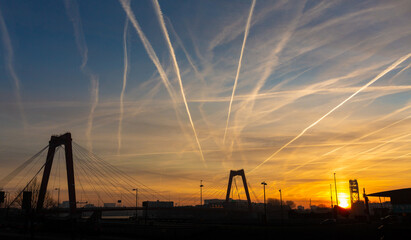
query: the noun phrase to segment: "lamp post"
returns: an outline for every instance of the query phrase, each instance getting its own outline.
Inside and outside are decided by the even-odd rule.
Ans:
[[[4,204],[5,209],[7,205],[8,206],[9,193],[8,192],[4,192],[4,201],[3,199],[4,203]]]
[[[58,191],[58,201],[57,208],[59,208],[60,200],[60,188],[56,188],[54,189]]]
[[[337,207],[339,205],[338,196],[337,190],[336,177],[336,173],[334,173],[334,178],[335,188],[336,202]]]
[[[53,190],[57,190],[58,192],[58,198],[57,209],[58,211],[59,210],[60,198],[60,188],[56,188]],[[57,216],[59,216],[59,212],[57,211]]]
[[[136,214],[136,220],[137,218],[138,209],[137,211],[138,203],[138,188],[136,188],[132,190],[136,192],[135,199]]]
[[[281,189],[279,189],[280,197],[280,205],[281,217],[281,221],[283,224],[283,212],[282,197],[282,193]]]
[[[203,204],[202,197],[202,188],[205,186],[202,184],[202,180],[200,180],[200,206],[204,205]]]
[[[264,180],[261,184],[263,185],[264,195],[264,219],[265,223],[267,219],[267,215],[266,200],[266,193],[265,188],[267,184]]]

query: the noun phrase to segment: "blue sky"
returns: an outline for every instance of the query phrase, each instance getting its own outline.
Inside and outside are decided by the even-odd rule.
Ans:
[[[303,200],[308,191],[316,193],[316,199],[326,199],[327,185],[334,171],[338,171],[343,179],[358,178],[373,190],[383,190],[387,187],[405,187],[411,178],[402,171],[410,168],[408,153],[411,105],[410,85],[411,5],[409,1],[161,1],[140,1],[1,1],[0,94],[0,162],[2,175],[10,171],[45,145],[51,135],[70,131],[77,142],[118,166],[123,167],[134,174],[133,169],[145,169],[138,176],[161,189],[167,181],[175,181],[179,192],[191,192],[172,176],[183,176],[189,179],[201,178],[212,183],[224,182],[229,169],[244,168],[254,182],[264,180],[274,187],[288,187],[293,194],[288,197]],[[160,179],[150,171],[163,174]],[[143,44],[144,35],[149,45]],[[135,24],[141,27],[140,35]],[[342,179],[341,186],[348,185]]]

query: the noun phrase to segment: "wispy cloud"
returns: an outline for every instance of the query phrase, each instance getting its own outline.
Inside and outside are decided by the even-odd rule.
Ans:
[[[1,9],[0,10],[0,27],[2,34],[3,45],[6,53],[5,55],[5,59],[6,67],[8,70],[10,75],[14,82],[15,88],[15,93],[18,106],[22,123],[24,128],[27,128],[28,122],[27,124],[27,119],[25,113],[24,108],[21,97],[21,83],[19,78],[14,68],[14,63],[13,65],[14,58],[14,54],[12,45],[8,30],[2,14]]]
[[[362,162],[366,160],[367,159],[357,160],[358,156],[366,155],[367,153],[372,152],[388,144],[395,143],[408,137],[409,136],[411,136],[411,133],[406,134],[401,134],[403,133],[400,134],[394,138],[391,138],[378,145],[356,154],[345,160],[349,162],[348,164],[344,164],[344,166],[337,167],[336,171],[344,170],[345,169],[349,168],[353,168],[353,165],[358,165]]]
[[[237,117],[242,119],[243,125],[241,126],[236,126],[235,138],[239,141],[241,132],[244,128],[248,121],[249,117],[253,114],[252,112],[254,107],[255,101],[261,90],[268,79],[272,75],[279,63],[280,54],[286,46],[293,34],[298,25],[303,9],[305,5],[305,1],[302,1],[296,9],[296,14],[290,22],[286,27],[284,32],[281,37],[281,39],[278,43],[273,49],[268,57],[263,70],[260,78],[249,95],[247,99],[242,102],[236,115]],[[288,81],[283,81],[273,88],[272,87],[271,91],[279,89],[283,85],[292,80],[292,79],[286,80]]]
[[[82,58],[82,61],[81,68],[84,69],[88,61],[88,48],[85,39],[82,25],[81,18],[76,0],[64,0],[64,2],[67,14],[73,26],[76,44],[79,52]]]
[[[221,45],[228,43],[232,41],[241,35],[244,31],[244,23],[243,13],[240,13],[238,18],[234,19],[229,19],[225,21],[222,21],[223,27],[219,29],[218,34],[211,39],[208,46],[207,50],[212,50]],[[273,11],[282,7],[287,1],[282,0],[272,4],[267,4],[263,6],[265,7],[255,15],[250,23],[251,26],[263,20],[268,16],[273,13]],[[218,26],[212,26],[215,27],[220,27]]]
[[[192,58],[185,47],[181,39],[175,30],[169,18],[165,16],[162,17],[165,17],[168,21],[168,23],[170,27],[170,29],[176,39],[177,42],[182,49],[190,65],[193,69],[197,78],[199,78],[202,82],[203,84],[207,84],[206,83],[203,76],[202,75],[199,71],[198,68],[194,62]]]
[[[328,156],[329,155],[341,150],[342,149],[348,146],[356,144],[365,144],[360,141],[376,134],[392,127],[398,124],[411,118],[411,116],[407,116],[407,117],[401,119],[397,121],[391,123],[383,127],[373,131],[367,133],[351,141],[347,142],[346,141],[343,145],[333,149],[333,150],[327,152],[319,157],[315,158],[314,158],[299,165],[285,172],[284,175],[286,176],[297,170],[306,166],[311,163],[316,162]],[[383,121],[383,119],[379,119],[379,121]]]
[[[91,90],[90,88],[91,101],[91,105],[86,132],[85,134],[88,141],[88,148],[92,151],[93,146],[92,142],[91,137],[93,126],[94,113],[99,101],[99,83],[98,76],[92,72],[89,68],[86,67],[88,60],[88,48],[85,39],[83,31],[80,13],[78,7],[76,0],[66,0],[64,1],[67,14],[73,26],[76,43],[77,47],[82,59],[81,70],[90,78],[90,82]]]
[[[87,137],[90,151],[92,151],[93,147],[91,139],[91,134],[93,127],[93,121],[96,107],[97,107],[99,100],[99,84],[98,77],[95,75],[91,75],[91,90],[92,88],[91,96],[92,104],[89,115],[88,120],[88,125],[86,133],[86,137]]]
[[[390,66],[383,71],[370,81],[359,89],[354,93],[343,101],[313,123],[307,127],[296,136],[280,148],[261,163],[251,170],[250,172],[252,172],[256,170],[261,166],[271,159],[281,151],[296,140],[300,138],[307,131],[311,128],[318,124],[319,122],[325,118],[344,104],[359,93],[378,80],[406,60],[411,57],[411,53],[409,53],[396,61]]]
[[[127,82],[128,68],[128,58],[127,43],[127,39],[128,23],[129,21],[127,17],[125,23],[124,27],[123,38],[124,59],[124,63],[123,82],[122,89],[120,97],[120,113],[118,131],[118,153],[120,152],[122,141],[122,135],[121,137],[122,131],[122,126],[124,110],[124,95],[126,87]]]
[[[130,21],[137,32],[145,48],[148,55],[154,64],[159,74],[161,79],[164,84],[171,99],[178,121],[178,123],[184,134],[185,134],[184,126],[181,121],[179,116],[179,112],[178,105],[179,102],[173,87],[170,82],[167,75],[156,54],[152,46],[145,35],[135,17],[135,16],[130,7],[130,1],[126,0],[119,0]]]

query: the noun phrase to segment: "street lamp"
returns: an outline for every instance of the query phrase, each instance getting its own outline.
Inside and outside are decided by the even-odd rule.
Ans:
[[[336,202],[337,207],[339,205],[338,196],[337,190],[336,177],[336,173],[334,173],[334,180],[335,188]]]
[[[263,185],[264,193],[264,219],[266,222],[267,215],[266,200],[266,196],[265,187],[267,184],[264,180],[261,184]]]
[[[205,186],[202,184],[202,180],[200,180],[200,206],[204,205],[201,203],[203,203],[202,198],[202,188]]]
[[[138,188],[136,188],[132,190],[136,192],[135,198],[136,200],[135,199],[136,213],[136,220],[137,218],[138,209],[137,211],[138,203]]]
[[[53,189],[58,191],[58,201],[57,208],[59,208],[60,200],[60,188],[57,188]]]
[[[282,193],[281,189],[279,189],[280,197],[280,204],[281,216],[281,220],[283,223],[283,213],[282,198]]]
[[[59,210],[60,198],[60,188],[56,188],[53,190],[57,190],[58,192],[58,199],[57,210],[58,210]],[[59,212],[57,211],[57,217],[58,215],[59,217]]]

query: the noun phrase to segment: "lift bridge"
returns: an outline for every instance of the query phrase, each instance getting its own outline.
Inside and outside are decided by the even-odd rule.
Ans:
[[[112,202],[124,202],[133,207],[115,207],[109,208],[105,207],[103,211],[136,210],[142,210],[145,208],[139,206],[137,199],[137,190],[140,201],[145,200],[165,200],[169,199],[118,168],[109,163],[73,141],[70,133],[66,133],[61,135],[51,137],[48,145],[43,148],[33,156],[24,162],[12,172],[0,180],[0,193],[4,193],[4,189],[9,184],[18,181],[17,186],[22,182],[27,184],[23,187],[17,188],[13,187],[16,192],[13,196],[9,193],[10,200],[4,206],[9,207],[19,205],[23,207],[24,192],[35,191],[31,197],[30,208],[35,208],[37,212],[43,211],[50,206],[45,206],[50,191],[46,191],[51,184],[52,190],[57,190],[60,196],[60,162],[60,158],[64,157],[67,178],[68,208],[52,208],[53,211],[68,211],[72,214],[84,211],[91,211],[101,209],[101,207],[78,208],[78,204],[85,203],[92,198],[100,203],[104,203],[108,198]],[[231,188],[233,181],[238,195],[240,199],[240,196],[234,176],[240,176],[242,179],[249,209],[251,210],[251,200],[249,192],[249,188],[258,202],[258,199],[250,185],[246,180],[244,170],[230,171],[227,191],[222,190],[225,185],[208,185],[205,193],[212,198],[225,198],[229,204],[230,194],[234,195],[234,188]],[[196,193],[192,195],[179,200],[179,204],[196,202],[198,197]],[[39,189],[30,189],[30,186],[36,183],[36,179],[42,173]],[[50,184],[50,179],[52,175],[52,168],[54,172],[54,181]],[[41,164],[45,154],[47,149],[46,162]],[[15,180],[19,176],[21,180]],[[53,167],[53,163],[58,166]],[[76,196],[76,186],[78,191]],[[35,172],[34,177],[32,172]]]

